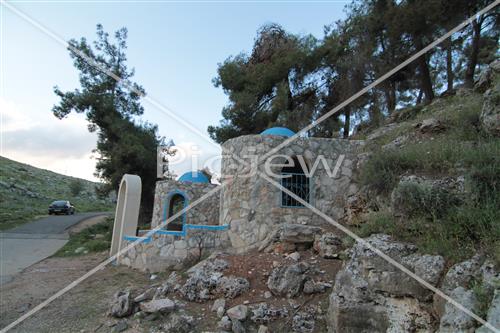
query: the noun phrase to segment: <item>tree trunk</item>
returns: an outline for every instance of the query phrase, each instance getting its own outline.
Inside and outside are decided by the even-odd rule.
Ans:
[[[420,104],[422,100],[423,95],[423,91],[421,88],[419,91],[418,97],[417,95],[416,105]]]
[[[347,107],[345,113],[344,112],[345,118],[343,130],[343,138],[347,139],[349,137],[350,127],[350,117],[351,113],[350,112],[350,108]]]
[[[447,89],[448,93],[453,91],[454,77],[453,71],[452,54],[452,42],[451,37],[447,39],[446,52],[446,60],[447,80]]]
[[[430,75],[429,67],[427,61],[427,55],[425,54],[418,58],[417,62],[419,70],[419,76],[420,80],[421,88],[425,96],[425,99],[428,103],[434,99],[434,95],[431,76]],[[416,47],[419,51],[423,48],[423,44],[422,40],[420,36],[415,38]]]
[[[472,88],[474,83],[474,76],[475,70],[477,63],[479,50],[479,46],[481,30],[481,20],[476,19],[472,21],[472,41],[471,48],[472,48],[470,57],[469,62],[466,69],[464,85],[468,88]]]

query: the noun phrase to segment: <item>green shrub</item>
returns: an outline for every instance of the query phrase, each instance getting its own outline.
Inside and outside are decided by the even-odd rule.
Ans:
[[[383,211],[385,212],[374,212],[370,214],[366,223],[361,224],[358,233],[359,237],[367,237],[373,234],[381,233],[393,235],[397,233],[398,225],[397,227],[398,222],[389,212]]]
[[[437,186],[433,187],[428,185],[420,184],[410,182],[406,182],[398,185],[394,190],[395,206],[408,217],[424,217],[434,219],[442,217],[451,209],[461,203],[460,197],[446,189]]]
[[[89,253],[105,251],[109,249],[111,244],[114,217],[107,217],[104,222],[94,225],[70,236],[69,241],[54,255],[59,256],[74,256],[83,254],[83,252],[75,253],[75,250],[82,247]],[[101,238],[96,238],[96,235],[102,235]]]

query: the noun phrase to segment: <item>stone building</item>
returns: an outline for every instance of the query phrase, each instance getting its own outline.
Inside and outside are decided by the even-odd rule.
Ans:
[[[326,223],[306,206],[315,207],[339,222],[345,217],[348,199],[359,191],[355,179],[358,152],[363,145],[363,141],[304,137],[289,139],[295,133],[285,128],[271,128],[258,135],[247,135],[228,140],[222,146],[222,185],[211,184],[202,172],[186,173],[177,180],[164,180],[157,182],[151,228],[166,224],[149,237],[144,237],[143,242],[122,256],[120,263],[141,269],[154,271],[182,264],[200,257],[203,251],[210,252],[218,249],[241,253],[262,245],[268,237],[285,224],[297,224],[320,225]],[[191,209],[169,222],[165,221],[218,186],[222,186],[219,193],[209,196]],[[272,178],[278,186],[272,184],[262,177],[263,172]],[[129,241],[138,240],[142,235],[127,237]],[[298,197],[289,196],[282,188],[291,192]]]
[[[353,168],[357,163],[357,152],[363,143],[359,141],[319,138],[298,138],[286,144],[282,144],[294,133],[289,133],[279,128],[265,131],[260,135],[248,135],[228,140],[223,145],[222,174],[228,183],[222,190],[221,196],[220,223],[229,226],[228,234],[233,247],[239,252],[243,252],[253,247],[258,247],[262,241],[280,225],[284,223],[318,225],[325,223],[323,219],[299,202],[262,177],[261,173],[266,173],[278,183],[297,195],[303,200],[336,220],[342,220],[348,197],[353,195],[359,190],[353,179]],[[266,172],[266,163],[254,163],[251,172],[248,171],[248,164],[252,164],[250,160],[263,157],[270,151],[274,152],[267,158],[268,166]]]

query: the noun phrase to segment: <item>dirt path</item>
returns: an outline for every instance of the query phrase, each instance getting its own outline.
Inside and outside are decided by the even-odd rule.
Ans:
[[[9,332],[94,332],[98,326],[102,327],[96,331],[108,332],[110,323],[115,321],[106,315],[108,308],[109,301],[115,292],[127,286],[143,285],[148,283],[149,275],[135,271],[125,267],[107,266],[30,318]],[[107,253],[99,253],[79,257],[61,258],[48,258],[28,268],[19,274],[10,282],[0,287],[0,327],[4,327],[59,290],[88,271],[106,258]]]

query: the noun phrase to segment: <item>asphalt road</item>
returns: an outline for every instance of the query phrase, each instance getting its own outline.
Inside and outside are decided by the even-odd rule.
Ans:
[[[69,236],[67,229],[87,219],[102,215],[110,214],[105,212],[96,212],[94,213],[78,213],[74,215],[54,215],[46,217],[0,233],[0,285],[11,280],[12,276],[35,263],[52,255],[64,245],[68,240]]]

